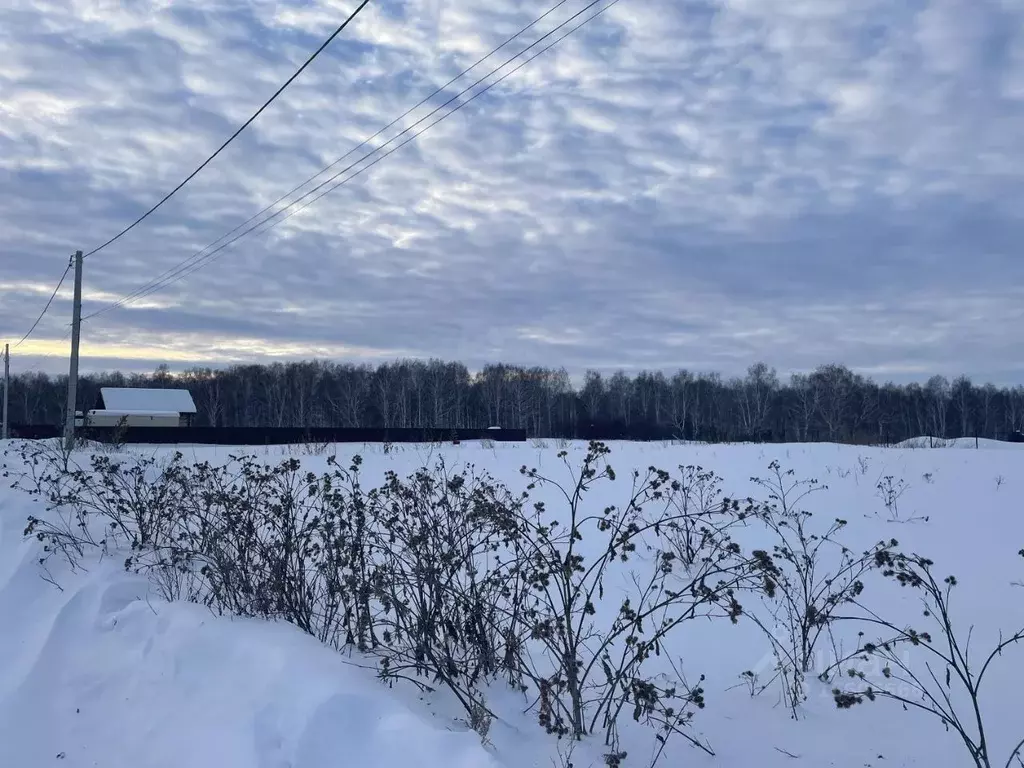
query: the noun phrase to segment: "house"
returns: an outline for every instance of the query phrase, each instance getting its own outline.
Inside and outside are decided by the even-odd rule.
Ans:
[[[160,426],[187,427],[192,425],[197,409],[189,391],[181,389],[114,388],[101,388],[96,407],[87,414],[87,421],[90,426]]]

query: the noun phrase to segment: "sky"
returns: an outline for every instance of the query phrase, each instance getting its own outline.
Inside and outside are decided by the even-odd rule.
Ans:
[[[741,371],[760,359],[788,374],[836,361],[879,379],[905,380],[963,373],[998,383],[1024,383],[1024,3],[1019,0],[622,0],[453,115],[304,209],[217,252],[202,268],[140,300],[90,318],[82,327],[82,368],[136,370],[312,358],[374,363],[406,357],[458,359],[474,368],[490,361],[583,369]],[[280,85],[355,7],[353,0],[7,0],[0,9],[0,339],[18,340],[37,317],[76,249],[91,250],[141,215],[210,154]],[[557,0],[372,0],[368,7],[255,123],[166,205],[119,241],[84,260],[84,313],[89,316],[179,265],[348,152],[556,4]],[[560,7],[444,92],[334,168],[341,171],[583,9],[590,0],[564,0]],[[12,370],[66,371],[71,300],[69,279],[32,337],[12,353]],[[457,100],[459,104],[610,2],[604,0]],[[449,106],[381,150],[387,152],[449,110]]]

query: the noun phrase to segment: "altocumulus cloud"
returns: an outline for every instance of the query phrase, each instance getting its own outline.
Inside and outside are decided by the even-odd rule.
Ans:
[[[85,367],[142,367],[320,356],[368,361],[410,356],[606,368],[696,368],[735,373],[758,358],[790,371],[834,360],[885,378],[962,372],[1003,381],[1024,381],[1024,211],[1024,4],[1016,0],[622,0],[605,14],[409,146],[266,234],[245,238],[196,273],[137,304],[96,317],[84,326]],[[7,0],[0,15],[0,335],[16,338],[29,326],[75,248],[90,249],[129,223],[201,161],[276,88],[354,6],[353,0]],[[377,0],[239,140],[155,216],[86,263],[86,312],[97,309],[179,263],[372,134],[550,6],[555,0]],[[34,362],[59,370],[70,306],[64,289],[14,370]],[[571,0],[516,44],[521,47],[586,5]]]

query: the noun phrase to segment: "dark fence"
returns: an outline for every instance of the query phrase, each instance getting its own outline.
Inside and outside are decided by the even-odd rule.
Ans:
[[[61,428],[51,425],[26,425],[12,424],[10,428],[10,436],[14,439],[24,439],[33,440],[48,439],[56,437],[62,434]]]
[[[635,442],[653,442],[675,440],[698,440],[695,431],[689,423],[681,427],[647,422],[634,422],[629,424],[619,421],[603,421],[579,424],[570,432],[560,432],[556,437],[572,439],[607,441],[615,440]],[[784,434],[765,430],[757,433],[732,435],[727,438],[711,427],[701,432],[700,441],[709,443],[726,442],[751,442],[768,443],[784,441]]]
[[[498,442],[524,442],[527,438],[526,430],[515,429],[355,428],[247,427],[130,427],[125,430],[114,427],[91,427],[79,430],[82,437],[100,442],[115,442],[155,444],[265,445],[312,443],[431,443],[489,439]],[[609,441],[614,440],[638,442],[694,438],[670,427],[641,424],[626,425],[613,423],[582,425],[571,433],[556,435],[568,439]],[[22,439],[47,439],[61,436],[62,428],[51,425],[11,425],[11,437]],[[730,437],[728,442],[784,442],[784,434],[769,432]],[[1024,434],[1016,431],[1002,435],[1002,440],[1009,442],[1024,442]],[[703,442],[719,442],[718,435],[703,435]],[[824,438],[818,435],[810,435],[811,443]]]
[[[155,444],[197,444],[233,446],[277,445],[311,443],[317,444],[336,443],[438,443],[488,439],[497,442],[521,442],[526,440],[526,430],[502,429],[456,429],[404,428],[382,429],[377,428],[227,427],[155,427],[141,426],[124,428],[114,427],[89,427],[78,430],[78,435],[85,439],[104,443]],[[12,425],[11,437],[23,439],[47,439],[57,437],[62,433],[60,428],[50,425]]]

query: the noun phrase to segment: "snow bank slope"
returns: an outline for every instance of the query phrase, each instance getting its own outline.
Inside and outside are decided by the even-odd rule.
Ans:
[[[0,502],[0,765],[21,768],[56,765],[113,768],[203,768],[320,768],[324,766],[358,766],[362,768],[486,768],[497,765],[472,732],[456,733],[411,712],[364,671],[348,665],[342,657],[289,626],[214,617],[201,606],[149,602],[146,581],[127,576],[112,559],[91,569],[88,574],[56,573],[64,592],[40,579],[37,543],[21,541],[27,509],[13,491],[5,491]]]

